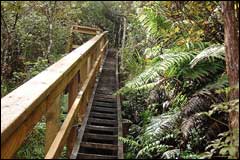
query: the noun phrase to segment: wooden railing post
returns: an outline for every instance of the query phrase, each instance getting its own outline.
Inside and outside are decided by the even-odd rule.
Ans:
[[[87,73],[89,73],[91,69],[91,55],[89,55],[87,59]]]
[[[56,135],[59,130],[60,126],[60,97],[61,97],[60,95],[56,97],[54,102],[52,104],[48,104],[47,106],[46,119],[46,135],[45,148],[45,152],[46,154],[48,150],[54,139]]]
[[[77,96],[78,90],[78,74],[74,76],[74,77],[69,84],[69,88],[68,105],[68,111],[70,110],[72,105],[74,101]],[[76,137],[76,121],[74,121],[73,126],[75,126],[75,127],[72,127],[70,131],[69,135],[67,139],[67,156],[70,157]]]

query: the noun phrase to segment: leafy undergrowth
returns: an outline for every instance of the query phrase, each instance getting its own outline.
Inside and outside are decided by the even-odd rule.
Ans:
[[[158,2],[138,9],[136,17],[132,15],[131,20],[136,22],[128,28],[135,31],[128,36],[125,49],[122,50],[123,57],[122,61],[124,65],[121,70],[124,80],[124,85],[117,93],[122,95],[123,117],[132,122],[125,137],[120,137],[120,140],[126,145],[125,158],[130,159],[156,158],[165,159],[180,159],[219,158],[237,158],[239,153],[237,149],[239,145],[238,134],[239,128],[231,134],[229,128],[229,112],[234,111],[239,112],[239,104],[238,99],[229,102],[228,94],[230,90],[227,77],[225,70],[225,54],[223,40],[215,41],[216,36],[211,33],[205,32],[203,27],[196,25],[196,23],[188,23],[192,17],[205,16],[203,19],[209,23],[222,25],[222,22],[217,19],[213,20],[211,15],[202,10],[200,13],[196,6],[204,8],[201,3],[189,2],[182,4],[185,8],[196,8],[189,14],[185,13],[190,17],[185,17],[180,14],[178,9],[174,10],[171,6],[172,2]],[[212,3],[208,2],[204,4],[212,9],[215,8],[214,12],[215,16],[220,14],[217,10],[219,3]],[[148,31],[144,33],[145,38],[134,38],[138,31],[142,33],[144,28]],[[174,15],[178,15],[178,20],[174,19]],[[222,34],[219,29],[217,34]],[[136,48],[132,51],[128,48]]]

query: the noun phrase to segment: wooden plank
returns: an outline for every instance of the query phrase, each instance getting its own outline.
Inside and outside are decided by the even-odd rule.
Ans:
[[[87,59],[87,73],[89,73],[91,69],[91,57],[90,55]]]
[[[45,116],[46,118],[46,131],[45,138],[46,136],[45,145],[45,153],[47,152],[56,135],[59,130],[60,126],[60,99],[61,95],[59,95],[56,99],[55,101],[47,111]]]
[[[94,118],[90,117],[88,121],[88,122],[92,123],[105,124],[110,124],[117,125],[117,120],[102,119],[98,118]]]
[[[45,70],[22,85],[1,99],[1,144],[5,142],[8,138],[21,124],[36,108],[57,86],[60,82],[64,80],[68,74],[79,62],[88,51],[94,46],[97,41],[101,40],[101,39],[105,33],[101,33],[103,34],[97,35],[77,49],[73,51],[69,54],[54,64],[49,67]]]
[[[117,115],[115,114],[113,114],[101,113],[95,112],[91,112],[91,114],[90,115],[94,117],[98,117],[102,118],[100,117],[105,118],[103,117],[107,118],[111,118],[113,119],[117,118]]]
[[[117,156],[104,155],[94,154],[80,153],[78,153],[78,157],[76,158],[81,159],[117,159]]]
[[[107,102],[112,103],[116,103],[116,100],[111,98],[110,99],[101,97],[97,97],[97,96],[93,99],[96,101]]]
[[[27,135],[31,132],[33,128],[41,118],[42,116],[46,111],[46,101],[44,101],[32,112],[28,119],[27,119],[23,122],[21,126],[18,126],[17,130],[10,136],[8,140],[1,144],[1,159],[10,159],[18,149],[27,137]]]
[[[87,125],[86,128],[90,130],[105,131],[112,131],[113,132],[118,130],[118,128],[116,127],[111,127],[103,126],[91,125]]]
[[[100,93],[105,93],[110,95],[115,94],[113,93],[115,92],[110,89],[99,89],[101,88],[97,89],[97,92]]]
[[[92,28],[84,26],[80,26],[74,25],[72,28],[73,32],[77,32],[82,33],[93,35],[99,34],[99,33],[103,31],[101,30],[96,28]]]
[[[98,101],[94,101],[93,105],[97,106],[110,107],[115,107],[116,105],[117,104],[105,102]]]
[[[113,108],[99,107],[94,106],[93,109],[93,111],[98,112],[103,112],[116,113],[117,111],[117,109]]]
[[[69,88],[67,89],[69,89],[68,102],[68,111],[70,111],[71,107],[73,104],[75,99],[76,99],[78,91],[78,75],[76,74],[69,84]],[[74,142],[76,139],[76,127],[71,127],[69,135],[67,139],[67,156],[70,157],[71,153],[73,148]],[[76,125],[76,118],[73,123],[73,125]]]
[[[117,145],[107,144],[94,143],[90,142],[82,142],[80,146],[82,147],[91,148],[101,149],[112,150],[117,150]]]
[[[84,107],[82,106],[81,105],[83,100],[82,96],[83,98],[84,93],[85,93],[90,81],[95,77],[93,76],[97,74],[96,73],[99,67],[99,63],[101,58],[100,55],[97,61],[96,61],[93,69],[89,74],[87,79],[84,83],[83,86],[78,94],[78,95],[73,104],[65,120],[53,142],[48,152],[45,157],[46,159],[50,159],[55,158],[59,155],[63,147],[70,130],[73,123],[73,121],[80,107]]]
[[[117,105],[118,121],[118,137],[122,137],[122,117],[121,106],[120,95],[117,95]],[[118,62],[119,64],[118,54],[116,54],[116,87],[118,91],[119,87],[119,71]],[[124,157],[123,147],[123,143],[118,139],[118,159],[123,159]]]
[[[110,95],[102,93],[96,93],[96,98],[101,98],[113,100],[115,99],[115,96],[114,95]]]
[[[89,133],[85,133],[84,136],[84,138],[88,138],[102,140],[117,140],[118,136],[117,138],[117,135],[109,135],[97,134]]]
[[[106,49],[109,42],[109,40],[107,40],[107,41],[103,46],[101,49],[101,51],[102,53],[105,49],[105,47]]]

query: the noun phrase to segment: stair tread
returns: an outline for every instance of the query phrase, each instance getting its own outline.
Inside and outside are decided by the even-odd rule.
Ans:
[[[87,125],[86,128],[89,129],[103,131],[117,131],[118,128],[116,127],[111,127],[103,126],[91,125]]]
[[[111,103],[107,102],[95,101],[93,103],[94,106],[101,106],[105,107],[103,106],[110,107],[117,107],[116,103],[113,103],[109,102]]]
[[[100,117],[107,118],[117,118],[117,115],[115,114],[101,113],[96,112],[92,112],[91,111],[90,116]]]
[[[104,119],[96,118],[92,118],[90,117],[88,121],[91,122],[105,124],[117,124],[117,120],[112,120]]]
[[[105,140],[117,140],[117,135],[109,135],[101,134],[89,133],[85,133],[84,136],[86,138],[96,139]]]
[[[81,159],[117,159],[117,156],[110,155],[106,155],[92,154],[82,153],[78,153],[78,158]]]
[[[115,108],[103,107],[93,106],[92,111],[99,112],[105,112],[116,113],[117,111],[117,109]]]
[[[94,143],[90,142],[82,142],[80,146],[80,147],[91,148],[102,149],[113,150],[117,150],[118,146],[117,145],[109,144]]]
[[[110,103],[116,103],[116,99],[112,99],[99,97],[95,97],[94,100],[95,101],[105,102]]]

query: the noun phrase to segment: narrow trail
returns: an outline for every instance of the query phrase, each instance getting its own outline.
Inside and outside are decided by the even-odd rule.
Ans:
[[[116,83],[118,83],[116,72],[117,67],[116,50],[112,49],[108,49],[103,65],[100,70],[101,70],[97,78],[96,82],[90,102],[82,125],[78,132],[78,139],[74,146],[72,158],[89,159],[114,159],[118,158],[118,119],[121,113],[118,113],[117,98],[114,94],[117,89]]]

